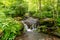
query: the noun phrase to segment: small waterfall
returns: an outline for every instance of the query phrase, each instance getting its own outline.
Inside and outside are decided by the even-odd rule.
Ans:
[[[24,21],[21,22],[23,23],[26,30],[30,32],[34,31],[30,29],[29,29],[27,25],[27,24],[24,23]]]
[[[31,28],[28,28],[27,24],[24,21],[21,22],[23,23],[25,28],[27,31],[33,32],[34,30],[36,30],[36,26],[35,23],[34,23],[35,21],[33,21],[31,20],[30,22],[31,22],[32,25],[31,25]],[[31,21],[32,21],[32,22]],[[32,29],[31,28],[32,28]]]
[[[32,29],[33,31],[36,30],[36,25],[34,24],[32,24]]]

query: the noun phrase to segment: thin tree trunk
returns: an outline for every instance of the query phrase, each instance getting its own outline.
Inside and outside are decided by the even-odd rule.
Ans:
[[[41,7],[41,0],[39,0],[39,10],[41,18],[42,18]]]
[[[53,17],[55,20],[54,9],[55,11],[54,4],[54,0],[53,2],[53,6],[52,4],[53,10]]]
[[[54,12],[55,8],[54,7],[54,1],[51,0],[51,3],[53,3],[53,4],[51,4],[52,7],[53,19],[55,19],[55,15]]]
[[[59,4],[59,0],[57,0],[57,18],[59,18],[58,10]]]

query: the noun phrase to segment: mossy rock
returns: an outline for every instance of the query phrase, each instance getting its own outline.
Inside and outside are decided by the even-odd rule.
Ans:
[[[18,21],[22,20],[22,17],[15,17],[14,19]]]
[[[59,37],[60,37],[60,28],[57,28],[55,32],[53,34]]]
[[[2,37],[4,33],[2,33],[4,32],[0,33],[0,37]]]
[[[40,25],[52,26],[56,25],[55,24],[55,20],[51,18],[47,18],[43,19],[40,19],[39,24],[40,22]]]
[[[3,31],[4,30],[0,29],[0,38],[3,34]]]
[[[22,31],[24,30],[24,26],[22,22],[20,22],[21,27],[20,25],[21,29],[19,30]]]
[[[38,26],[37,29],[38,32],[46,32],[46,28],[48,28],[44,25],[40,26]]]

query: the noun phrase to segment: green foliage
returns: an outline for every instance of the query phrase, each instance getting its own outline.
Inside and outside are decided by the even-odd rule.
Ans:
[[[28,8],[27,4],[28,3],[23,0],[22,1],[18,0],[5,0],[7,1],[4,0],[0,2],[0,6],[1,4],[0,9],[3,13],[5,13],[6,16],[13,16],[11,17],[18,16],[23,16],[27,11],[27,6]]]
[[[33,0],[35,1],[31,0],[29,1],[28,2],[28,11],[36,11],[39,9],[38,6],[39,8],[38,3],[40,1],[36,0]]]
[[[36,17],[41,18],[41,13],[34,13],[33,16]]]
[[[2,12],[0,12],[0,18],[6,18],[6,15]]]
[[[57,18],[56,21],[57,26],[59,26],[60,28],[60,18]]]
[[[13,40],[19,32],[21,33],[20,29],[21,31],[23,27],[23,26],[21,22],[20,23],[17,21],[11,18],[7,18],[3,19],[5,18],[0,18],[0,32],[2,29],[3,36],[2,34],[1,40]]]

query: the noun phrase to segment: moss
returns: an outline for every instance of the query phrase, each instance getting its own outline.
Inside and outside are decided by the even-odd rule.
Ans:
[[[55,25],[54,21],[55,23],[55,20],[51,18],[46,18],[44,19],[40,19],[39,23],[40,21],[40,25],[44,25],[49,26],[51,27]]]

